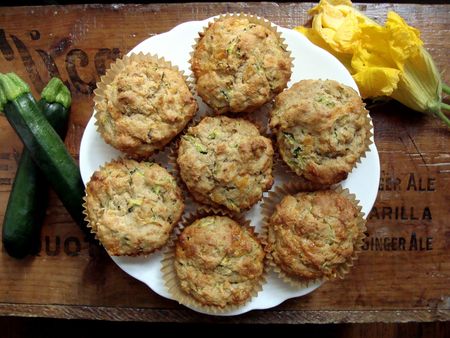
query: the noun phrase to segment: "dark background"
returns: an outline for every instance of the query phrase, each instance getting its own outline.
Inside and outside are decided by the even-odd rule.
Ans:
[[[117,322],[82,320],[73,320],[38,318],[0,317],[0,338],[55,338],[113,337],[133,338],[139,336],[157,338],[168,338],[181,334],[188,337],[211,337],[215,338],[224,337],[231,338],[232,334],[237,333],[241,336],[256,338],[268,335],[282,337],[289,334],[296,338],[301,337],[377,338],[381,337],[392,338],[396,337],[419,338],[450,338],[450,322],[414,323],[398,323],[388,324],[382,323],[360,324],[337,324],[317,325],[313,324],[295,325],[224,325],[216,326],[209,324],[192,323],[188,324],[163,323]],[[29,6],[78,4],[91,3],[87,1],[0,1],[0,6]],[[448,4],[450,0],[401,0],[393,1],[385,0],[381,2],[436,4]],[[156,3],[149,1],[145,2],[133,1],[94,1],[93,3],[109,4],[114,3]],[[357,3],[372,3],[381,1],[366,0],[353,2]],[[312,1],[298,1],[300,2],[319,2]]]
[[[248,338],[271,337],[283,338],[289,336],[293,338],[305,337],[310,338],[334,337],[345,338],[378,338],[382,337],[389,338],[399,337],[416,338],[450,338],[450,324],[446,322],[438,323],[415,323],[389,324],[375,323],[371,324],[301,325],[231,325],[191,324],[169,324],[130,322],[114,322],[79,320],[68,320],[25,318],[14,318],[0,317],[0,338],[21,338],[25,337],[42,338],[54,338],[117,337],[128,338],[135,337],[168,338],[181,336],[198,338],[205,337],[219,338],[223,337],[232,338],[233,334]]]
[[[89,1],[70,1],[65,0],[59,1],[52,0],[40,1],[33,1],[19,0],[15,1],[8,0],[4,1],[0,1],[0,6],[20,6],[43,5],[57,5],[74,4],[97,3],[105,4],[120,3],[157,3],[178,2],[182,1],[169,1],[165,2],[159,1],[119,1],[121,0],[113,1],[108,1],[102,0],[89,2]],[[358,1],[352,1],[355,3],[375,3],[379,2],[392,3],[402,3],[443,4],[448,4],[450,0],[396,0],[398,1],[386,0],[383,1],[379,0],[360,0]],[[308,1],[295,1],[298,2],[317,2],[319,1],[310,0]],[[294,2],[292,1],[277,1],[280,2]],[[224,1],[217,1],[220,2],[226,2]],[[251,2],[257,2],[255,1],[248,1]]]

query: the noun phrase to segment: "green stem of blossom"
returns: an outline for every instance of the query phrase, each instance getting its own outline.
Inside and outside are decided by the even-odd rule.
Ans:
[[[434,112],[449,128],[450,126],[450,119],[443,113],[441,109],[439,109]],[[450,110],[450,105],[446,104],[441,102],[440,105],[441,108],[446,110]]]
[[[450,94],[450,86],[449,86],[444,83],[442,83],[442,89],[444,93],[449,94]]]

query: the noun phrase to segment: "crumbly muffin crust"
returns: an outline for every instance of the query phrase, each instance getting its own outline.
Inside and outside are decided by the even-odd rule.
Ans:
[[[293,171],[311,181],[322,184],[330,185],[345,179],[358,160],[368,148],[370,136],[370,124],[367,111],[358,93],[351,88],[332,80],[302,80],[276,97],[274,107],[271,113],[270,127],[276,134],[277,142],[282,158]]]
[[[291,75],[291,61],[290,56],[279,37],[273,30],[258,23],[252,22],[251,18],[231,16],[222,18],[211,24],[207,30],[201,34],[191,61],[192,67],[197,83],[197,90],[200,97],[212,108],[218,113],[231,112],[250,112],[268,102],[286,87]]]
[[[360,233],[359,222],[359,210],[355,202],[342,194],[331,190],[311,192],[302,192],[295,195],[288,195],[277,205],[273,214],[269,219],[268,230],[268,243],[266,249],[273,258],[276,265],[289,276],[300,279],[309,280],[326,277],[335,277],[338,267],[348,263],[357,247]]]
[[[175,253],[175,269],[182,290],[204,305],[208,305],[222,307],[241,304],[248,300],[261,281],[263,270],[264,251],[257,238],[247,229],[228,217],[220,216],[208,216],[197,220],[183,230],[176,244]]]
[[[155,163],[149,162],[139,162],[128,159],[120,159],[120,160],[107,163],[93,174],[86,187],[86,214],[90,225],[105,249],[112,255],[136,255],[149,254],[163,246],[167,241],[174,226],[180,219],[184,209],[182,193],[175,180],[166,170]]]
[[[188,132],[182,136],[179,146],[177,162],[179,166],[182,179],[193,196],[197,201],[215,206],[224,206],[233,211],[239,212],[249,208],[260,200],[263,192],[271,188],[273,181],[272,171],[273,155],[271,140],[260,135],[258,129],[251,123],[243,119],[233,119],[223,116],[217,117],[206,117],[196,126],[189,128]]]
[[[96,102],[97,119],[98,129],[105,141],[133,158],[138,159],[146,158],[162,148],[168,143],[182,130],[195,114],[198,108],[197,103],[180,72],[155,58],[150,57],[131,60],[115,77],[113,81],[106,86],[102,99]]]

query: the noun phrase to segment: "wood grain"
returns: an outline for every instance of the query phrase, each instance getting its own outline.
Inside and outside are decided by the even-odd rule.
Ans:
[[[299,323],[450,320],[450,227],[448,222],[450,193],[450,132],[438,120],[415,113],[395,102],[371,109],[375,130],[375,139],[380,155],[382,171],[379,194],[374,208],[369,216],[367,246],[346,279],[327,283],[308,296],[290,300],[271,310],[255,311],[242,316],[218,320],[226,323]],[[92,89],[112,60],[122,55],[147,37],[164,32],[185,21],[199,20],[224,12],[242,12],[255,13],[285,27],[294,27],[308,22],[307,10],[314,4],[237,3],[203,4],[108,5],[87,5],[3,8],[0,14],[0,72],[15,71],[33,85],[33,93],[37,94],[52,75],[59,75],[71,88],[73,103],[69,132],[65,141],[71,154],[77,159],[81,136],[92,111]],[[71,220],[54,193],[50,193],[50,205],[42,232],[42,247],[39,254],[19,261],[0,251],[0,314],[65,318],[91,318],[113,320],[173,321],[184,322],[195,320],[209,322],[217,320],[197,314],[157,295],[144,285],[122,272],[100,248],[85,241],[81,232]],[[448,61],[450,21],[450,5],[376,4],[358,4],[358,8],[374,19],[383,21],[388,10],[394,10],[422,32],[422,38],[446,81],[450,82]],[[4,117],[0,117],[0,222],[3,216],[22,145]]]

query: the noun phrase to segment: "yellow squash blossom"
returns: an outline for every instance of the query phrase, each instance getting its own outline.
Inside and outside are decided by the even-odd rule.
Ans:
[[[313,15],[312,28],[299,27],[295,28],[315,44],[327,50],[335,56],[345,65],[352,75],[360,90],[361,94],[364,98],[373,98],[383,96],[388,96],[393,98],[414,110],[438,116],[450,127],[450,120],[440,111],[450,107],[442,102],[441,90],[449,94],[450,88],[441,82],[439,73],[429,53],[425,50],[418,30],[408,25],[397,13],[390,11],[384,26],[380,25],[352,7],[351,0],[321,0],[318,5],[310,10],[308,14]]]

